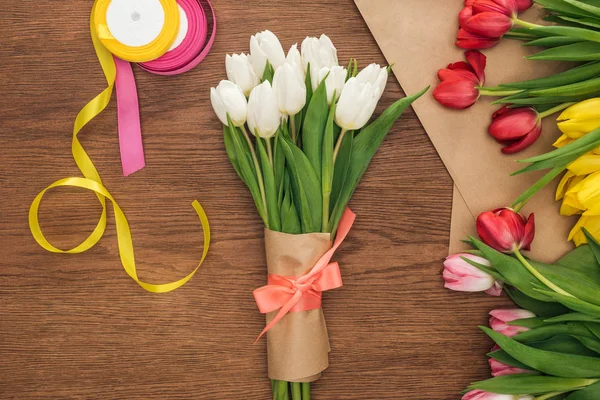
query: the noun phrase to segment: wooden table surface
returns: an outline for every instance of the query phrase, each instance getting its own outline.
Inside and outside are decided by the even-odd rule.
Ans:
[[[211,220],[213,240],[209,256],[201,270],[188,284],[173,293],[157,295],[144,292],[125,273],[119,261],[112,209],[106,234],[95,248],[79,255],[50,254],[38,246],[30,234],[27,221],[28,206],[40,190],[62,177],[80,176],[70,153],[72,124],[77,111],[106,85],[89,39],[88,16],[93,1],[1,0],[3,22],[0,28],[0,157],[0,236],[2,252],[0,274],[0,399],[269,399],[270,386],[266,373],[266,343],[252,344],[265,321],[253,302],[251,291],[264,283],[266,273],[261,224],[248,192],[230,166],[223,147],[221,125],[210,107],[209,89],[225,77],[225,53],[248,51],[249,36],[262,29],[274,30],[286,48],[308,36],[326,32],[337,46],[341,62],[357,56],[361,64],[386,62],[352,0],[324,2],[303,0],[251,1],[213,0],[220,25],[214,47],[206,61],[189,73],[172,78],[150,75],[136,68],[147,168],[125,179],[121,174],[114,100],[79,136],[131,224],[140,278],[150,282],[168,282],[184,276],[196,266],[201,254],[201,230],[190,203],[198,198]],[[449,292],[443,288],[440,273],[449,238],[452,182],[412,109],[399,120],[377,155],[350,205],[359,216],[354,229],[336,257],[343,269],[344,287],[324,295],[324,306],[331,338],[330,367],[313,387],[313,399],[457,399],[467,383],[490,376],[484,354],[492,345],[475,326],[486,323],[488,311],[508,300]],[[65,247],[79,243],[94,227],[101,209],[92,193],[62,188],[48,194],[41,208],[42,227],[55,245]],[[392,76],[378,112],[404,94]]]

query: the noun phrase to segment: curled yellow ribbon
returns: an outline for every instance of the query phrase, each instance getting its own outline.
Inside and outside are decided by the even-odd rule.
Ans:
[[[81,110],[75,119],[72,142],[72,152],[75,162],[85,178],[77,177],[66,178],[57,181],[40,192],[33,201],[29,211],[29,225],[33,236],[39,245],[50,252],[74,254],[83,252],[93,247],[103,236],[106,226],[106,202],[107,198],[112,204],[114,213],[120,258],[123,266],[128,275],[147,291],[155,293],[165,293],[179,288],[192,278],[206,258],[210,243],[210,226],[205,212],[196,200],[192,204],[201,222],[204,234],[204,248],[200,263],[189,275],[175,282],[164,284],[151,284],[140,281],[137,275],[132,239],[129,224],[123,212],[111,194],[103,184],[100,176],[92,161],[78,140],[77,135],[85,125],[104,110],[110,101],[116,78],[116,68],[113,56],[109,50],[103,46],[96,32],[94,17],[97,4],[104,0],[97,0],[92,10],[92,16],[90,20],[90,29],[94,47],[107,81],[107,87]],[[75,187],[91,191],[95,193],[102,207],[102,212],[98,223],[93,231],[82,243],[70,250],[62,250],[55,247],[45,238],[39,225],[38,212],[41,201],[46,192],[54,188],[65,186]]]
[[[160,34],[151,42],[143,46],[134,47],[125,45],[114,38],[107,26],[106,17],[109,6],[112,0],[96,0],[92,17],[93,24],[92,31],[95,32],[103,46],[107,48],[111,53],[123,60],[133,62],[147,62],[158,58],[167,52],[176,39],[179,30],[180,20],[179,8],[175,0],[157,0],[160,2],[164,12],[164,23]]]

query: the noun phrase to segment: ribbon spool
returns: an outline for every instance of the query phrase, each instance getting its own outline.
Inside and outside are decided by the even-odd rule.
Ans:
[[[192,203],[201,223],[204,234],[204,246],[200,263],[189,275],[175,282],[164,284],[151,284],[140,281],[137,275],[132,237],[127,219],[114,198],[103,184],[97,169],[79,141],[77,136],[84,126],[103,111],[108,106],[115,85],[117,93],[121,153],[125,175],[143,167],[144,161],[140,127],[138,101],[134,78],[129,61],[139,62],[156,60],[172,51],[180,50],[172,54],[178,54],[176,67],[161,74],[170,75],[184,72],[194,67],[205,57],[213,43],[216,30],[216,21],[210,3],[206,1],[211,10],[213,21],[212,34],[206,45],[202,42],[200,49],[192,40],[199,37],[196,32],[207,32],[207,19],[205,14],[188,7],[194,2],[179,0],[96,0],[92,9],[90,28],[93,44],[107,82],[107,87],[81,109],[74,122],[72,145],[73,158],[84,177],[65,178],[57,181],[40,192],[32,202],[29,212],[29,225],[34,238],[40,246],[50,252],[74,254],[83,252],[93,247],[103,236],[107,222],[107,199],[113,206],[120,258],[127,274],[145,290],[155,293],[165,293],[176,289],[185,284],[199,269],[207,255],[210,243],[210,227],[205,212],[196,200]],[[45,237],[40,226],[38,216],[41,201],[47,191],[58,187],[74,187],[91,191],[96,195],[102,207],[102,213],[94,230],[82,243],[69,250],[62,250],[52,245]],[[195,7],[203,8],[200,0],[196,0]],[[197,30],[194,24],[200,24]]]

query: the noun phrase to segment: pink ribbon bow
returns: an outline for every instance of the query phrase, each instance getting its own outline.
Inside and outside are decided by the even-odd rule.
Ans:
[[[262,331],[255,343],[289,312],[307,311],[321,308],[322,292],[342,287],[341,273],[337,262],[329,263],[337,249],[345,239],[353,224],[356,216],[348,207],[344,213],[340,222],[335,240],[332,248],[323,255],[309,272],[299,277],[286,277],[274,274],[269,275],[267,285],[255,290],[253,293],[260,312],[264,314],[279,310],[275,317]]]

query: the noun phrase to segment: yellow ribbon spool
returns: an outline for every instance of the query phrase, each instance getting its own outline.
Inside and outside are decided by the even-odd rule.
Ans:
[[[120,258],[126,273],[145,290],[155,293],[166,293],[181,287],[194,276],[207,256],[210,243],[210,227],[206,214],[198,202],[194,201],[192,205],[198,216],[204,232],[204,245],[202,257],[197,267],[187,276],[175,282],[164,284],[151,284],[140,281],[137,275],[131,234],[128,222],[123,212],[111,194],[103,184],[97,169],[77,138],[78,134],[85,125],[104,110],[109,103],[116,79],[116,68],[112,53],[105,47],[97,34],[94,17],[98,12],[97,6],[102,6],[105,11],[110,0],[96,0],[90,21],[90,27],[93,44],[108,84],[102,92],[82,108],[75,120],[72,141],[72,151],[73,157],[84,178],[76,177],[61,179],[52,184],[40,192],[32,202],[29,213],[29,223],[32,234],[39,245],[46,250],[55,253],[65,253],[72,254],[81,253],[93,247],[102,237],[106,228],[107,219],[106,204],[107,199],[112,203],[114,214]],[[82,243],[70,250],[61,250],[52,245],[44,236],[39,223],[38,216],[39,207],[44,194],[52,188],[65,187],[76,187],[94,192],[102,207],[102,212],[98,223],[93,231]],[[164,4],[171,3],[176,4],[174,0],[159,0]],[[156,48],[149,48],[153,52]]]
[[[92,24],[96,34],[103,46],[108,49],[111,53],[123,60],[131,62],[145,62],[157,59],[168,51],[176,39],[179,32],[180,19],[179,8],[175,0],[157,0],[162,7],[164,14],[164,23],[161,31],[156,38],[149,43],[141,46],[129,46],[118,41],[111,32],[107,24],[107,14],[110,6],[113,0],[97,0],[92,15]]]

